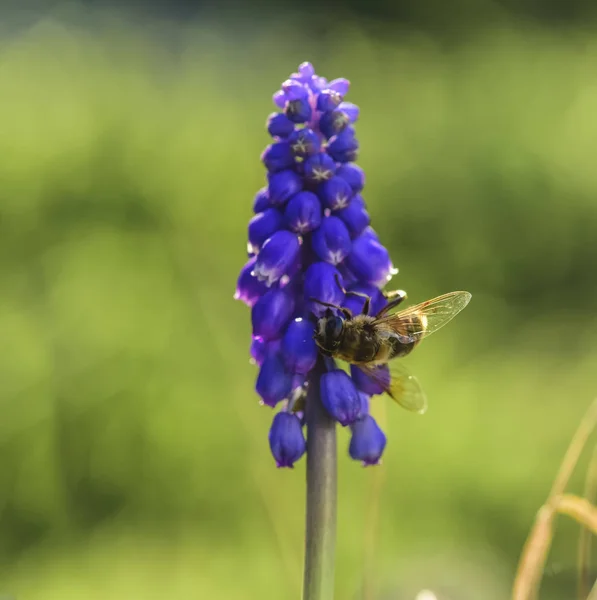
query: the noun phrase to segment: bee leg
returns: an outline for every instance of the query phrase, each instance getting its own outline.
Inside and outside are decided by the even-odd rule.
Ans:
[[[318,300],[317,298],[311,297],[308,299],[321,305],[329,308],[333,308],[340,311],[346,319],[350,320],[353,316],[351,311],[347,308],[343,307],[333,304]]]
[[[360,292],[350,291],[345,290],[343,286],[341,285],[340,280],[338,275],[336,273],[335,279],[338,286],[345,295],[351,295],[365,298],[365,300],[361,314],[368,315],[371,300],[370,296]]]
[[[398,290],[390,294],[386,295],[386,298],[392,298],[385,307],[382,308],[375,317],[380,318],[390,310],[397,306],[406,299],[406,291]]]

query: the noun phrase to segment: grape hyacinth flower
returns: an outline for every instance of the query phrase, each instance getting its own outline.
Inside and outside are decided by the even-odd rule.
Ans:
[[[364,465],[378,464],[386,444],[385,436],[369,412],[369,399],[383,390],[358,370],[348,373],[338,368],[332,359],[320,355],[313,339],[317,321],[326,310],[318,301],[350,307],[356,313],[363,308],[363,298],[343,291],[365,293],[371,297],[371,310],[380,310],[387,302],[381,290],[395,272],[388,253],[371,227],[363,193],[366,175],[355,163],[359,147],[355,126],[360,113],[357,106],[344,100],[351,84],[345,79],[328,80],[315,74],[312,64],[303,62],[272,97],[279,110],[268,117],[265,127],[273,139],[260,156],[265,169],[266,185],[256,193],[248,229],[249,259],[239,275],[235,297],[251,307],[252,330],[251,357],[259,368],[255,388],[265,406],[279,407],[269,431],[270,448],[278,467],[290,467],[307,453],[307,544],[305,574],[305,599],[331,598],[332,579],[324,565],[333,556],[336,482],[336,424],[350,428],[349,456]]]

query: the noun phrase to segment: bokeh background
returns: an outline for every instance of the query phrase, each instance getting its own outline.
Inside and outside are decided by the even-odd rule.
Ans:
[[[535,513],[545,498],[572,433],[597,390],[597,27],[594,2],[584,1],[332,2],[239,2],[60,3],[36,1],[0,3],[0,592],[22,600],[282,599],[300,597],[303,543],[304,461],[293,470],[276,470],[266,442],[272,411],[258,405],[249,353],[249,309],[232,299],[238,271],[245,261],[246,231],[254,193],[265,181],[259,154],[268,141],[264,126],[274,90],[302,60],[311,60],[321,75],[351,79],[350,100],[360,105],[360,164],[367,172],[365,195],[375,226],[401,272],[393,281],[416,301],[455,289],[470,289],[474,300],[456,321],[405,360],[425,386],[431,406],[425,417],[415,417],[380,399],[374,408],[390,438],[383,466],[366,470],[346,458],[347,433],[339,432],[340,467],[337,599],[413,600],[420,588],[432,589],[440,600],[507,599],[518,558]],[[574,598],[577,527],[562,520],[548,564],[542,599]],[[572,489],[582,490],[582,466]]]

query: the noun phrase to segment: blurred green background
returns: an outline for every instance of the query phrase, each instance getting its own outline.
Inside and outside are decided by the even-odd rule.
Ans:
[[[572,433],[597,390],[597,167],[597,31],[588,24],[562,27],[517,20],[489,24],[449,43],[418,30],[342,17],[320,28],[294,12],[260,18],[183,21],[141,20],[113,11],[88,12],[71,5],[6,28],[0,46],[0,375],[0,591],[21,600],[108,599],[279,599],[300,597],[303,543],[304,461],[294,470],[276,470],[266,442],[272,411],[259,405],[253,388],[256,370],[249,364],[250,310],[232,299],[237,274],[245,259],[246,231],[254,193],[265,181],[259,155],[268,140],[264,127],[274,90],[302,60],[311,60],[321,75],[351,79],[350,100],[360,105],[360,162],[367,174],[365,193],[374,225],[401,272],[393,281],[415,302],[458,288],[473,292],[473,301],[455,322],[405,360],[426,388],[431,408],[424,417],[412,416],[380,398],[375,409],[390,439],[382,467],[366,470],[346,458],[347,433],[339,432],[340,467],[337,599],[413,600],[420,588],[434,589],[439,600],[507,599],[521,548],[535,513],[545,498]],[[562,521],[548,565],[542,598],[573,599],[577,527]]]

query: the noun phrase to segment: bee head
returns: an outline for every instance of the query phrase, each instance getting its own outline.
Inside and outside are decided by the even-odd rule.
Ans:
[[[316,330],[313,337],[316,343],[321,350],[323,354],[330,356],[333,355],[340,345],[344,330],[344,319],[336,315],[331,309],[327,309],[323,317],[318,320]]]

